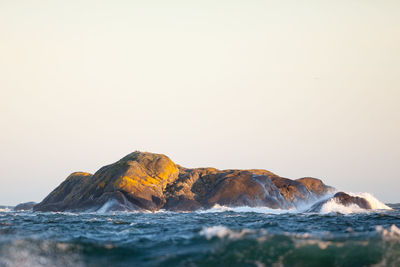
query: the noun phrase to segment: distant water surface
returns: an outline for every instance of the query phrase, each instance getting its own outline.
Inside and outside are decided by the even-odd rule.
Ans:
[[[69,213],[49,213],[15,212],[3,208],[0,212],[0,266],[400,266],[400,204],[390,205],[394,210],[376,210],[372,212],[348,212],[344,214],[333,212],[326,212],[322,214],[272,210],[260,208],[231,208],[217,207],[208,211],[187,213],[162,212],[152,213],[110,213],[106,214],[92,213],[77,214]]]

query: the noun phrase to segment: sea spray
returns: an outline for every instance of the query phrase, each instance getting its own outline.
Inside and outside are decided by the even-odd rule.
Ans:
[[[380,201],[374,196],[370,193],[365,192],[359,193],[351,193],[350,191],[349,195],[361,197],[365,199],[370,203],[371,207],[373,210],[382,209],[391,209],[391,208]]]
[[[333,212],[345,214],[357,213],[366,212],[370,212],[376,210],[388,210],[392,209],[374,197],[372,194],[368,193],[352,193],[350,192],[346,194],[348,194],[352,196],[359,197],[363,198],[370,204],[371,208],[370,210],[361,208],[357,205],[356,204],[344,205],[340,203],[333,198],[324,203],[321,208],[320,213],[324,214]]]

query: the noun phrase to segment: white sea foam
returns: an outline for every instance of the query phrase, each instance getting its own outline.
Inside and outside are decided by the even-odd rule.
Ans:
[[[400,230],[397,226],[393,224],[389,229],[385,229],[385,228],[379,225],[380,226],[376,226],[376,231],[380,233],[385,240],[396,240],[396,241],[400,240]]]
[[[45,241],[39,243],[22,240],[16,240],[9,245],[2,248],[2,254],[0,258],[0,266],[19,266],[23,267],[42,266],[85,266],[82,261],[80,255],[76,253],[67,253],[71,245],[64,243],[58,243],[54,244],[53,242]]]
[[[77,213],[66,211],[62,211],[64,212],[50,212],[53,214],[57,214],[71,216],[79,216],[79,213]]]
[[[316,203],[316,202],[312,203],[300,205],[295,209],[274,209],[267,207],[247,207],[249,206],[232,207],[224,206],[216,204],[210,209],[198,211],[196,212],[201,213],[213,213],[230,211],[237,212],[249,212],[269,214],[299,213],[304,212]],[[371,211],[371,210],[362,209],[357,204],[353,204],[346,206],[341,204],[337,202],[333,199],[326,201],[321,208],[320,213],[325,214],[333,212],[345,214],[367,212]],[[365,193],[354,193],[348,192],[349,195],[363,198],[371,205],[372,211],[376,210],[390,210],[392,209],[374,197],[372,194],[364,192]],[[318,202],[325,199],[328,199],[334,195],[326,195],[325,197],[318,200]]]
[[[217,237],[221,239],[225,238],[232,239],[239,239],[248,234],[254,233],[254,230],[246,229],[244,229],[240,231],[235,231],[228,228],[224,226],[214,226],[210,227],[205,227],[200,233],[200,235],[205,236],[208,240],[214,238],[212,237]]]
[[[216,204],[211,208],[210,209],[197,211],[199,213],[213,213],[230,211],[237,212],[252,212],[257,213],[272,214],[293,213],[297,212],[297,210],[293,209],[286,210],[282,209],[274,209],[267,207],[252,207],[246,206],[232,207],[224,206]]]
[[[330,198],[334,195],[327,195],[313,202],[305,202],[301,204],[298,204],[296,208],[288,209],[275,209],[268,207],[252,207],[246,206],[230,207],[216,204],[212,208],[205,210],[197,210],[196,213],[215,213],[231,211],[240,213],[249,212],[267,214],[276,214],[299,213],[306,212],[316,203]],[[332,199],[322,205],[320,213],[324,214],[334,212],[346,214],[365,212],[372,211],[361,208],[355,204],[345,206]],[[372,210],[390,210],[392,209],[377,199],[371,193],[354,193],[348,192],[349,195],[361,197],[367,200],[371,206]],[[117,201],[112,199],[106,202],[102,207],[95,211],[91,210],[86,211],[89,213],[105,214],[112,213],[114,214],[113,208],[120,205]],[[126,211],[118,211],[118,213],[132,212],[139,213],[175,213],[172,211],[162,210],[154,211],[140,210],[134,211],[127,208]],[[7,208],[5,209],[0,209],[0,212],[5,211],[3,212],[11,211]],[[190,213],[188,210],[182,213]]]
[[[331,199],[325,203],[321,208],[320,213],[325,214],[334,212],[339,213],[346,214],[357,213],[366,212],[367,210],[360,208],[358,205],[354,204],[353,204],[346,206],[339,203],[333,199]]]
[[[334,242],[321,240],[313,239],[295,239],[295,247],[298,248],[299,248],[312,245],[316,245],[320,248],[318,249],[324,250],[328,248],[329,246],[333,246],[333,245],[337,247],[343,246],[343,243]]]
[[[380,201],[375,197],[371,194],[366,192],[361,192],[363,193],[347,193],[352,196],[356,196],[361,197],[367,200],[371,206],[372,209],[374,210],[381,209],[386,210],[390,210],[392,209]]]
[[[327,194],[319,198],[314,199],[314,201],[310,202],[303,202],[296,204],[296,211],[302,213],[302,212],[306,212],[312,208],[312,206],[319,202],[324,201],[326,201],[332,197],[333,197],[334,194]]]
[[[359,205],[353,204],[346,206],[339,203],[333,199],[332,199],[328,201],[321,207],[321,209],[320,213],[324,214],[334,212],[345,214],[357,213],[366,212],[370,212],[371,210],[363,209],[358,206]],[[372,211],[377,210],[390,210],[392,209],[374,197],[372,194],[364,192],[365,193],[354,193],[350,192],[346,194],[348,194],[352,196],[364,198],[371,206],[371,207]]]
[[[8,208],[2,208],[1,207],[0,212],[9,212],[12,211]]]
[[[209,240],[215,237],[221,239],[225,239],[236,240],[244,238],[246,236],[250,237],[255,238],[260,242],[266,241],[270,238],[274,237],[276,234],[271,233],[264,229],[252,229],[246,228],[239,230],[234,230],[222,225],[216,225],[218,226],[204,227],[199,233],[199,234]],[[331,235],[331,232],[316,232],[312,234],[310,233],[300,233],[286,232],[282,232],[277,235],[285,236],[299,243],[299,245],[306,244],[317,244],[320,240],[320,238]],[[324,245],[326,247],[331,243],[327,242],[322,242],[318,244],[322,250]],[[312,243],[306,243],[310,241]]]
[[[117,214],[121,215],[125,214],[140,213],[154,213],[153,211],[145,210],[138,210],[130,209],[130,207],[129,206],[125,206],[121,204],[116,200],[115,199],[111,199],[104,203],[103,206],[96,210],[89,210],[84,213],[91,214],[100,214],[104,215],[111,214],[113,215]],[[115,207],[118,207],[118,210],[115,210]]]
[[[103,203],[103,206],[96,211],[98,213],[107,213],[112,209],[109,209],[113,206],[118,204],[119,203],[115,200],[111,200],[107,201],[104,205]]]

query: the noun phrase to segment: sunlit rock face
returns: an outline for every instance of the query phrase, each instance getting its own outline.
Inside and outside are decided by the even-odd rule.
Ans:
[[[176,165],[165,155],[139,152],[133,152],[115,163],[103,167],[94,174],[82,173],[73,173],[58,187],[33,209],[43,211],[86,210],[94,210],[99,209],[108,203],[109,209],[125,210],[123,209],[132,210],[142,209],[151,210],[158,210],[165,204],[165,200],[163,192],[168,183],[174,182],[178,177],[179,171]],[[111,206],[110,203],[119,203]]]
[[[217,204],[228,206],[260,206],[285,209],[292,208],[319,198],[327,193],[331,193],[334,189],[324,184],[321,180],[313,178],[303,178],[295,180],[284,178],[265,170],[220,170],[213,168],[201,168],[189,169],[177,165],[165,155],[137,151],[126,156],[113,164],[103,167],[94,174],[79,172],[73,173],[41,202],[33,208],[37,211],[121,211],[146,210],[155,211],[161,209],[180,211],[189,211],[209,208]]]

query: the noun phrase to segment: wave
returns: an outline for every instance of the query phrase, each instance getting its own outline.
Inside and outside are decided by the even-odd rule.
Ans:
[[[76,246],[66,243],[50,241],[30,240],[15,240],[7,244],[0,244],[0,251],[2,256],[0,258],[0,266],[19,266],[23,267],[38,266],[85,266],[81,258],[81,256],[77,251]]]
[[[134,245],[128,245],[108,243],[95,243],[76,240],[69,242],[46,240],[16,240],[9,242],[0,242],[0,266],[145,266],[219,266],[224,265],[247,266],[251,265],[260,266],[292,266],[325,265],[329,263],[339,266],[399,266],[400,260],[400,229],[395,225],[389,226],[377,226],[374,232],[361,238],[355,233],[343,240],[343,236],[334,237],[328,232],[318,234],[312,233],[275,233],[262,229],[253,229],[247,228],[239,229],[219,225],[202,228],[198,234],[183,242],[171,242],[170,247],[163,243],[158,245],[154,244],[151,248]]]
[[[346,206],[339,203],[335,200],[334,199],[330,199],[324,204],[323,204],[319,213],[323,214],[334,213],[348,214],[357,213],[367,212],[367,210],[360,208],[357,204],[353,204]]]
[[[358,233],[349,233],[344,236],[339,234],[336,238],[334,233],[330,232],[310,233],[291,233],[293,232],[272,233],[262,229],[257,230],[249,229],[234,230],[224,226],[217,226],[205,227],[198,233],[210,242],[218,242],[221,247],[213,257],[202,263],[213,264],[218,264],[212,259],[217,259],[220,263],[233,257],[239,261],[244,260],[234,253],[240,250],[240,255],[247,255],[246,261],[254,260],[256,266],[269,266],[273,265],[282,266],[307,266],[312,262],[316,265],[323,265],[327,262],[335,263],[334,265],[340,266],[344,265],[349,266],[400,266],[400,229],[394,224],[389,227],[377,226],[375,230],[372,234],[361,237]]]
[[[8,208],[0,208],[0,212],[7,212],[14,211],[12,209]]]
[[[352,196],[364,198],[371,206],[371,210],[363,209],[359,207],[359,206],[355,204],[347,205],[347,206],[337,202],[335,199],[331,199],[322,205],[321,209],[319,213],[323,214],[332,213],[350,214],[355,213],[360,213],[381,210],[390,210],[392,209],[380,201],[371,194],[365,192],[359,193],[345,192]]]
[[[400,241],[400,230],[397,226],[393,224],[390,228],[386,229],[382,226],[376,226],[376,231],[381,234],[383,239],[389,241],[387,240],[391,241],[395,240],[396,241]]]
[[[308,211],[314,204],[319,203],[323,203],[321,209],[317,212],[321,214],[336,213],[347,214],[368,212],[382,210],[393,210],[391,208],[380,201],[370,193],[362,192],[364,193],[352,193],[350,192],[346,194],[363,198],[370,204],[372,210],[363,209],[355,204],[348,205],[344,205],[340,203],[333,199],[333,195],[327,195],[321,198],[316,201],[307,203],[302,205],[298,205],[296,208],[290,209],[274,209],[267,207],[254,207],[244,206],[232,207],[215,204],[212,208],[205,210],[201,210],[195,212],[199,213],[209,213],[232,212],[245,213],[247,212],[252,213],[275,214],[300,213],[308,213]]]
[[[251,233],[255,233],[255,231],[251,229],[244,229],[240,231],[234,231],[224,226],[213,226],[211,227],[206,227],[201,230],[199,234],[202,236],[204,236],[209,240],[213,238],[213,237],[217,237],[221,239],[225,238],[232,239],[240,239],[244,236]]]
[[[169,212],[157,214],[144,214],[118,213],[105,216],[95,213],[90,214],[60,213],[17,213],[15,218],[3,213],[0,218],[0,266],[223,266],[227,265],[242,266],[307,266],[311,265],[360,266],[400,266],[400,227],[399,223],[400,209],[395,208],[393,212],[362,214],[350,216],[330,216],[303,213],[297,214],[298,210],[273,210],[266,208],[239,207],[235,208],[217,206],[205,212],[214,212],[218,210],[226,213],[216,213],[200,214],[195,212],[184,214]],[[263,215],[272,212],[282,212],[281,215]],[[234,214],[230,212],[253,212],[251,213]]]
[[[115,200],[111,200],[107,201],[107,202],[103,204],[103,206],[99,208],[96,212],[97,213],[108,213],[113,210],[111,209],[114,205],[115,206],[120,204]]]
[[[349,195],[361,197],[367,200],[371,206],[372,209],[375,210],[381,209],[382,210],[390,210],[393,208],[391,208],[380,201],[374,196],[371,194],[366,192],[358,193],[351,193],[350,191]]]
[[[259,241],[263,241],[268,237],[279,236],[283,236],[290,237],[296,240],[322,240],[326,237],[331,240],[334,233],[328,232],[301,233],[285,232],[277,233],[269,232],[264,229],[259,229],[257,230],[253,229],[245,228],[238,230],[231,229],[225,226],[221,225],[205,227],[199,232],[199,235],[205,237],[208,241],[214,238],[223,239],[236,240],[245,238],[250,237],[255,237]],[[384,227],[380,225],[375,227],[375,236],[383,240],[388,241],[395,241],[400,242],[400,230],[394,223],[389,227]],[[348,234],[348,238],[351,240],[352,234]],[[360,237],[356,234],[354,234],[355,237]]]
[[[380,210],[393,210],[391,208],[380,201],[374,196],[372,194],[365,192],[358,193],[346,192],[349,195],[363,198],[371,205],[371,210],[363,209],[356,204],[344,205],[334,200],[332,195],[326,195],[318,199],[313,199],[313,202],[305,202],[297,204],[296,208],[286,209],[276,209],[264,206],[250,207],[252,206],[238,206],[234,207],[216,204],[212,208],[203,210],[196,210],[195,213],[219,213],[226,212],[249,213],[276,214],[275,215],[293,213],[291,214],[315,212],[310,210],[312,206],[318,203],[321,203],[320,209],[317,213],[323,214],[334,213],[348,214],[370,212]],[[148,213],[190,213],[193,211],[170,211],[162,209],[157,211],[139,210],[134,210],[127,206],[121,204],[114,200],[108,200],[103,206],[96,210],[89,210],[79,213],[98,214],[103,214]],[[5,209],[0,209],[0,212],[13,211],[7,208]],[[70,212],[56,212],[61,213],[70,214]]]
[[[232,212],[236,212],[240,213],[245,212],[261,213],[268,214],[278,214],[291,213],[295,213],[298,211],[295,209],[286,209],[288,210],[282,209],[274,209],[267,207],[256,207],[244,206],[232,207],[217,204],[212,207],[212,208],[205,210],[200,210],[195,212],[200,213],[215,213],[231,211]]]

